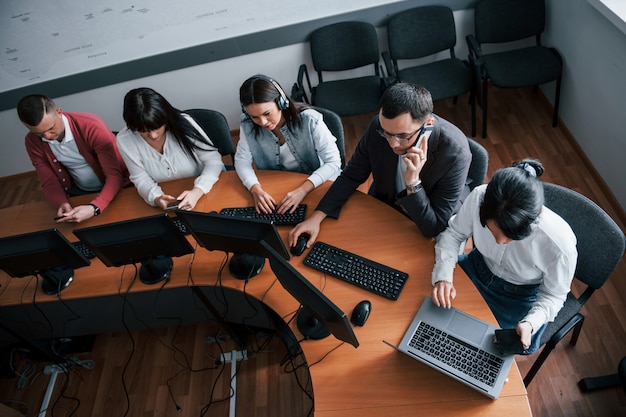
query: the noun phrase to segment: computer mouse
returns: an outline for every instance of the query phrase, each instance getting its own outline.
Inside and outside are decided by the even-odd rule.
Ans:
[[[295,256],[300,256],[304,251],[310,235],[302,233],[299,237],[298,237],[296,245],[291,247],[290,250],[291,254]]]
[[[354,325],[359,326],[363,326],[366,322],[370,314],[371,310],[371,302],[368,300],[363,300],[356,305],[353,310],[351,316],[351,321]]]

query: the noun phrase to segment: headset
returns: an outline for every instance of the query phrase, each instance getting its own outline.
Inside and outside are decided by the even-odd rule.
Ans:
[[[288,110],[290,103],[285,92],[275,80],[265,75],[261,74],[258,74],[251,77],[247,80],[251,81],[250,86],[250,97],[254,96],[253,92],[254,80],[261,79],[268,81],[273,85],[279,94],[274,100],[281,111]],[[246,115],[247,113],[244,105],[241,103],[242,110]]]

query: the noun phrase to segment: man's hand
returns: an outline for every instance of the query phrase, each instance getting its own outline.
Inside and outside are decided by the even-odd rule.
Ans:
[[[444,281],[439,281],[435,283],[433,288],[432,297],[433,301],[436,306],[446,308],[450,308],[452,301],[456,296],[456,290],[452,282]]]
[[[289,246],[291,247],[296,246],[297,241],[299,236],[304,233],[308,234],[310,236],[307,244],[307,248],[310,248],[315,241],[319,233],[321,223],[326,216],[324,212],[316,210],[309,218],[302,222],[296,225],[289,233]]]
[[[412,147],[408,149],[406,154],[402,158],[406,165],[406,170],[404,177],[405,184],[412,185],[420,181],[420,174],[422,169],[426,162],[428,145],[428,141],[424,139],[419,147]]]
[[[90,205],[83,205],[72,208],[70,204],[67,203],[62,205],[59,209],[57,213],[60,218],[56,220],[58,223],[69,222],[74,222],[79,223],[86,220],[91,219],[94,215],[94,207]]]

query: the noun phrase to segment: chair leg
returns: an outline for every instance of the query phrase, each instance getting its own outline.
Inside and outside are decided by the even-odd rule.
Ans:
[[[579,336],[584,322],[584,317],[583,315],[579,313],[576,318],[578,321],[573,330],[572,336],[570,342],[571,345],[576,345]]]
[[[547,343],[544,347],[541,352],[524,378],[524,384],[526,388],[533,379],[547,358],[554,348],[553,344]]]
[[[561,81],[561,77],[558,77],[556,81],[556,88],[554,105],[553,116],[553,121],[552,126],[555,127],[558,125],[558,117],[560,98]]]

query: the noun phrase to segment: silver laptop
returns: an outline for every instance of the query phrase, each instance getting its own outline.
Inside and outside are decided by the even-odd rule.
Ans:
[[[494,399],[498,397],[505,382],[515,355],[501,355],[493,340],[496,327],[454,308],[447,309],[436,307],[429,296],[422,304],[399,345],[397,347],[385,341],[389,345],[400,351]]]

